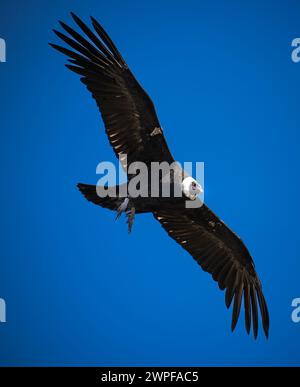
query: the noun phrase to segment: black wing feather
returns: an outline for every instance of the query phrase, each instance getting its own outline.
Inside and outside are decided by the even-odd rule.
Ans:
[[[228,309],[233,301],[232,318],[232,330],[235,329],[240,314],[242,299],[245,310],[245,324],[246,330],[249,334],[251,327],[251,315],[253,323],[253,334],[256,339],[258,331],[258,314],[257,299],[259,303],[263,327],[266,337],[268,337],[269,325],[269,316],[267,306],[263,295],[260,281],[255,270],[254,263],[247,249],[239,237],[235,234],[204,204],[201,207],[194,209],[161,210],[154,212],[155,218],[159,221],[170,236],[192,255],[204,271],[209,272],[222,290],[226,289],[225,294],[225,302]]]
[[[59,23],[69,36],[55,30],[55,34],[73,50],[51,43],[52,47],[71,58],[71,64],[66,64],[67,68],[82,76],[81,80],[92,94],[100,110],[104,122],[107,135],[117,157],[127,154],[127,165],[135,161],[143,161],[147,163],[154,161],[166,161],[172,164],[174,160],[169,150],[163,134],[150,136],[154,129],[160,127],[153,103],[148,95],[134,77],[115,45],[102,27],[95,19],[91,18],[95,33],[82,21],[72,13],[72,17],[85,36],[83,36],[65,23]]]

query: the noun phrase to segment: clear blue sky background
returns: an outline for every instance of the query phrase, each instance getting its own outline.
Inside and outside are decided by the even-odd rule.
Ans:
[[[7,365],[271,365],[300,364],[300,325],[291,321],[291,299],[300,296],[299,207],[299,115],[300,65],[291,61],[291,41],[300,35],[300,5],[298,1],[116,1],[36,1],[0,1],[0,36],[7,41],[7,63],[0,63],[1,150],[0,233],[1,249],[0,296],[7,301],[7,324],[0,324],[0,363]],[[70,22],[69,11],[74,11],[86,20],[90,14],[99,19],[116,43],[133,71],[154,100],[167,140],[178,161],[204,161],[206,169],[206,203],[243,238],[254,257],[270,309],[271,325],[269,342],[261,334],[256,342],[245,334],[243,315],[235,333],[230,332],[231,313],[225,309],[224,297],[208,274],[204,273],[187,253],[172,241],[150,214],[136,218],[132,235],[128,236],[125,221],[114,223],[114,214],[85,202],[75,187],[77,181],[96,183],[95,168],[99,161],[115,159],[106,139],[98,111],[93,100],[75,75],[64,68],[65,59],[48,46],[49,41],[57,41],[50,30],[58,27],[57,19]]]

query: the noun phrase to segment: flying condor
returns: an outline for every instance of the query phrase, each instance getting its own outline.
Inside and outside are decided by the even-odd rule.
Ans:
[[[78,184],[79,189],[88,201],[117,212],[118,218],[124,211],[128,217],[128,228],[131,229],[135,214],[151,212],[171,237],[191,254],[204,271],[209,272],[221,290],[225,290],[225,302],[228,309],[233,301],[231,330],[235,329],[243,300],[246,330],[249,335],[252,325],[254,337],[258,335],[258,316],[260,311],[263,330],[267,338],[269,330],[269,315],[261,284],[255,269],[254,263],[248,250],[240,238],[232,231],[204,204],[189,207],[183,204],[189,201],[197,203],[201,187],[193,178],[189,176],[178,166],[174,173],[169,175],[170,183],[182,190],[182,196],[159,197],[153,198],[111,196],[101,197],[97,194],[99,188],[93,185]],[[73,19],[82,32],[81,34],[61,21],[60,23],[66,34],[54,30],[55,34],[67,44],[69,49],[52,43],[51,46],[69,57],[68,68],[81,76],[81,80],[95,99],[102,116],[109,141],[117,157],[123,162],[122,155],[127,155],[127,165],[136,161],[142,161],[148,165],[152,162],[166,162],[172,165],[174,161],[167,144],[152,101],[135,78],[113,42],[99,23],[92,17],[93,31],[72,12]],[[128,185],[132,176],[128,175]],[[117,192],[123,187],[119,186]]]

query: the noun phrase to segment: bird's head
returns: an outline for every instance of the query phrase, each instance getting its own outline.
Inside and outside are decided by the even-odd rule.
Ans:
[[[185,196],[191,200],[195,200],[198,195],[204,192],[202,187],[194,178],[190,177],[186,177],[182,182],[182,190]]]

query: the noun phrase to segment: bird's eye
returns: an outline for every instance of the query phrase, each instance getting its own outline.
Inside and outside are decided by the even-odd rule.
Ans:
[[[195,188],[196,187],[196,183],[194,182],[192,182],[192,187]]]

